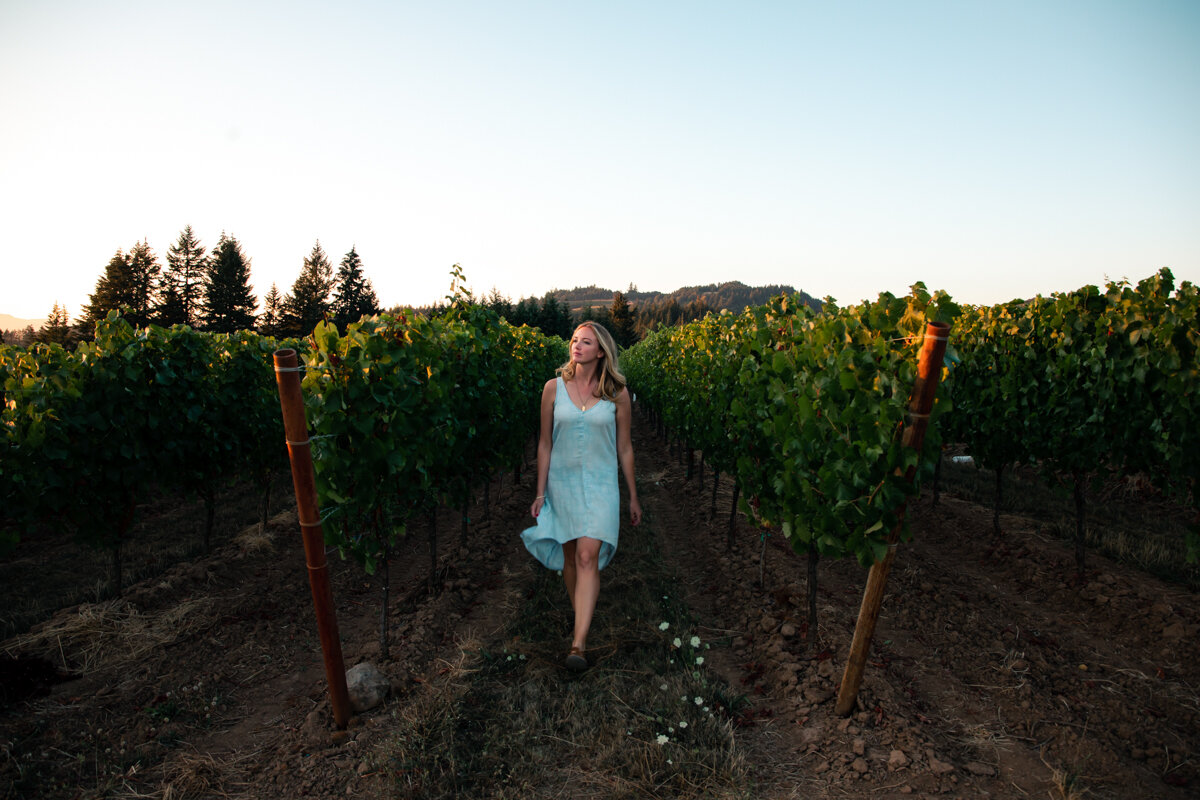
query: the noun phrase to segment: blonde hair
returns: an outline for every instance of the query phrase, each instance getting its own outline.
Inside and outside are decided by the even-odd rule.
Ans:
[[[601,360],[598,379],[599,396],[603,399],[614,401],[626,385],[626,380],[619,367],[616,343],[609,331],[595,321],[585,321],[575,328],[571,337],[581,329],[587,327],[594,332],[604,356]],[[570,359],[557,370],[566,381],[574,378],[576,366],[573,360]]]

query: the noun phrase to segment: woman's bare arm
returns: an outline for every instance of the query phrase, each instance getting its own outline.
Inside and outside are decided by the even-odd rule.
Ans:
[[[556,390],[557,379],[552,379],[546,382],[542,393],[540,413],[540,429],[537,454],[537,486],[536,497],[531,506],[531,515],[537,518],[544,503],[552,445],[553,421],[553,413]]]
[[[616,426],[618,459],[628,490],[631,523],[635,526],[640,525],[642,510],[638,498],[635,478],[634,455],[631,437],[631,402],[627,388],[623,388],[616,400]]]

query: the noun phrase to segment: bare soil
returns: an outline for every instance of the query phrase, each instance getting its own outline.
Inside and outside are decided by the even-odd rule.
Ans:
[[[655,536],[706,639],[717,641],[704,664],[749,701],[735,719],[736,741],[753,775],[745,796],[757,798],[1023,797],[1183,798],[1200,796],[1200,604],[1196,594],[1090,553],[1089,574],[1076,578],[1070,544],[1042,535],[1038,519],[1005,516],[1003,537],[992,536],[992,510],[944,493],[935,507],[927,496],[910,506],[913,541],[899,548],[857,708],[845,719],[833,711],[867,572],[851,562],[820,563],[818,630],[807,630],[805,564],[776,534],[765,536],[739,518],[732,550],[725,549],[732,483],[722,477],[711,514],[712,472],[692,478],[638,416],[634,434],[645,523],[621,536]],[[7,658],[43,659],[53,670],[5,677],[7,703],[0,710],[0,796],[33,798],[370,797],[391,795],[396,777],[375,766],[389,735],[389,720],[427,683],[460,664],[469,648],[499,647],[511,602],[528,590],[530,566],[517,535],[531,523],[532,473],[517,483],[510,474],[491,490],[490,516],[476,506],[466,542],[459,544],[460,515],[452,510],[439,514],[441,592],[424,591],[431,556],[423,522],[392,560],[391,658],[381,658],[378,641],[379,579],[332,555],[329,562],[346,665],[375,661],[392,681],[392,697],[382,706],[356,716],[344,732],[333,727],[295,512],[275,514],[264,538],[251,524],[210,555],[181,563],[129,587],[121,599],[68,607],[0,645]],[[25,686],[44,689],[41,696],[17,696]],[[38,570],[79,568],[41,561]]]

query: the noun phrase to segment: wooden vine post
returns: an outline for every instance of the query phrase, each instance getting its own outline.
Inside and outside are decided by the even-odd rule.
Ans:
[[[325,545],[315,485],[315,476],[301,387],[300,368],[296,351],[290,348],[275,351],[274,361],[285,431],[310,584],[335,723],[339,729],[345,729],[351,716],[344,663],[325,555]]]
[[[899,539],[902,523],[898,523],[889,533],[886,556],[870,568],[855,631],[837,699],[835,714],[848,717],[855,705],[882,604],[887,579]],[[910,420],[902,435],[902,445],[921,450],[942,369],[944,355],[948,340],[949,326],[943,323],[931,322],[927,326],[918,361],[918,374],[910,396],[909,412]],[[906,475],[907,480],[912,481],[915,468],[910,468]],[[901,518],[905,511],[901,508]]]

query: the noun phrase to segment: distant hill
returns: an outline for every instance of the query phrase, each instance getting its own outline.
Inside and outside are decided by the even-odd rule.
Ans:
[[[675,302],[681,307],[701,303],[715,311],[727,309],[733,312],[740,312],[747,306],[761,305],[779,294],[795,294],[796,290],[788,285],[772,285],[752,287],[737,281],[725,283],[683,287],[670,293],[637,291],[635,286],[623,292],[627,301],[635,307],[659,306]],[[595,285],[568,290],[554,290],[551,294],[570,307],[572,313],[577,315],[585,308],[610,308],[615,290],[602,288]],[[803,302],[819,310],[820,303],[804,292],[800,292]]]
[[[45,319],[25,319],[17,318],[7,314],[0,314],[0,330],[10,330],[17,331],[24,330],[27,326],[31,326],[36,330],[40,329],[45,323]]]

